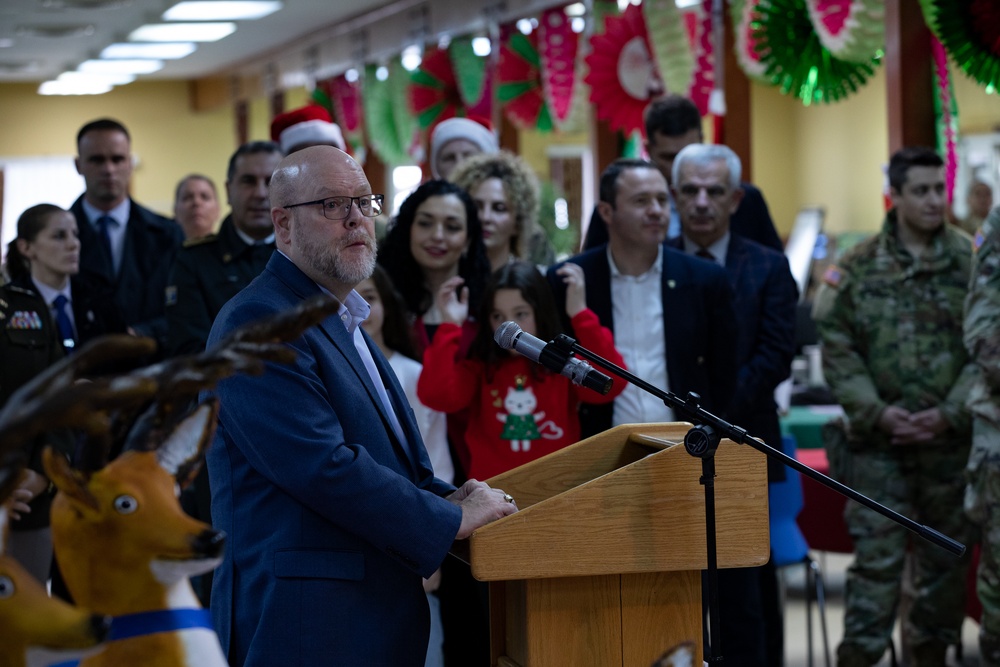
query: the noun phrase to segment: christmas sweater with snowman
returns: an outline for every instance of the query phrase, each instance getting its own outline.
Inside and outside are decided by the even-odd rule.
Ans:
[[[461,328],[452,324],[441,324],[426,352],[417,390],[420,401],[430,409],[449,413],[469,408],[469,419],[465,435],[470,457],[468,477],[484,480],[560,449],[579,440],[580,427],[577,409],[580,402],[595,403],[610,403],[625,388],[625,381],[616,377],[607,396],[573,384],[568,378],[552,373],[517,353],[502,359],[488,373],[485,362],[473,359],[456,359],[461,339]],[[573,333],[581,346],[624,368],[624,361],[614,346],[613,335],[588,308],[572,318]]]

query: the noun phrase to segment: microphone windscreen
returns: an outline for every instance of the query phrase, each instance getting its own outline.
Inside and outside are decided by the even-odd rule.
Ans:
[[[513,349],[517,337],[522,331],[520,327],[515,323],[511,321],[506,321],[497,328],[494,335],[495,342],[503,349]]]

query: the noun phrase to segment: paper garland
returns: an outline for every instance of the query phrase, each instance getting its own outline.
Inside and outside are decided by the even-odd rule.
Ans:
[[[697,28],[694,44],[695,57],[696,61],[694,79],[688,92],[688,96],[696,105],[703,116],[708,114],[712,92],[715,87],[715,49],[712,10],[713,0],[703,0],[701,8],[700,17],[696,22]]]
[[[335,121],[339,124],[344,135],[351,147],[354,155],[359,155],[359,151],[363,151],[365,146],[363,126],[362,94],[360,84],[360,78],[353,83],[349,82],[344,74],[325,81],[325,87],[330,97],[332,112]]]
[[[682,14],[677,8],[675,0],[644,0],[641,6],[645,20],[650,44],[667,91],[684,95],[690,88],[694,80],[695,61]]]
[[[937,92],[935,99],[936,133],[939,153],[944,154],[947,202],[953,201],[958,164],[956,143],[958,130],[957,107],[947,62],[947,56],[944,47],[937,37],[931,36],[934,65],[934,79]]]
[[[766,69],[760,60],[760,54],[756,51],[757,41],[753,33],[755,24],[759,23],[760,17],[759,6],[762,0],[733,0],[730,6],[731,21],[734,27],[734,48],[737,61],[744,73],[752,80],[764,83],[771,83],[766,74]]]
[[[409,164],[415,161],[419,162],[420,155],[416,154],[418,147],[419,128],[408,107],[407,98],[410,77],[397,58],[388,66],[389,74],[385,81],[379,81],[376,72],[379,65],[372,64],[366,65],[362,93],[365,124],[370,145],[382,161],[389,165]]]
[[[490,117],[492,110],[492,89],[493,73],[489,67],[488,58],[477,56],[473,49],[471,36],[453,38],[447,48],[461,102],[469,114]]]
[[[566,15],[563,6],[543,11],[539,22],[538,41],[541,55],[540,66],[543,95],[556,129],[570,131],[582,125],[586,95],[582,81],[582,53],[580,35],[573,31],[570,17]]]
[[[851,62],[865,63],[884,49],[885,33],[885,15],[884,0],[806,0],[811,22],[821,44],[836,58]]]
[[[922,4],[928,24],[932,26],[948,53],[965,73],[987,89],[1000,88],[1000,9],[993,0],[925,0]]]
[[[782,92],[799,98],[805,105],[834,102],[845,98],[867,83],[879,61],[873,58],[868,63],[852,63],[835,58],[820,42],[812,26],[803,0],[770,0],[765,4],[760,4],[761,20],[753,35],[758,39],[762,62],[770,79]]]
[[[523,129],[534,129],[546,133],[553,129],[553,121],[542,92],[542,84],[536,31],[527,36],[516,30],[512,30],[508,39],[503,40],[497,73],[498,99],[502,102],[505,115],[516,126]]]
[[[591,38],[591,51],[585,58],[589,70],[584,79],[590,87],[590,100],[594,105],[597,117],[607,121],[612,130],[618,130],[627,134],[642,128],[643,110],[651,99],[662,94],[664,89],[657,66],[652,57],[642,10],[637,5],[629,5],[621,16],[607,16],[604,33]]]

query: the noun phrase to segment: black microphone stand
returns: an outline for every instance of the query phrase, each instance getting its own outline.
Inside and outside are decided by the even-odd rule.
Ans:
[[[710,631],[705,660],[709,663],[722,663],[719,623],[714,484],[715,470],[714,454],[723,436],[739,444],[746,444],[768,456],[779,460],[786,465],[897,523],[910,531],[957,556],[962,556],[966,549],[965,545],[928,526],[920,524],[841,483],[805,465],[747,433],[746,429],[730,423],[702,408],[699,394],[688,392],[686,399],[681,399],[671,392],[657,388],[626,370],[578,345],[573,338],[560,333],[550,344],[563,355],[576,354],[610,371],[615,375],[653,395],[695,424],[684,437],[685,451],[702,460],[702,475],[700,482],[705,488],[707,559],[707,579]]]

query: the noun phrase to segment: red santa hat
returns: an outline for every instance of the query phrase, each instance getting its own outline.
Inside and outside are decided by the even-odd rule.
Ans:
[[[451,141],[458,139],[464,139],[478,146],[485,153],[494,153],[500,151],[497,139],[488,120],[477,117],[454,117],[445,120],[436,125],[431,134],[430,147],[430,169],[435,178],[441,177],[437,168],[437,158],[442,147]]]
[[[293,148],[302,144],[315,145],[331,145],[346,151],[346,144],[339,126],[333,122],[329,112],[320,105],[311,104],[304,107],[276,115],[271,124],[271,136],[273,141],[279,143],[282,152],[287,155]]]

